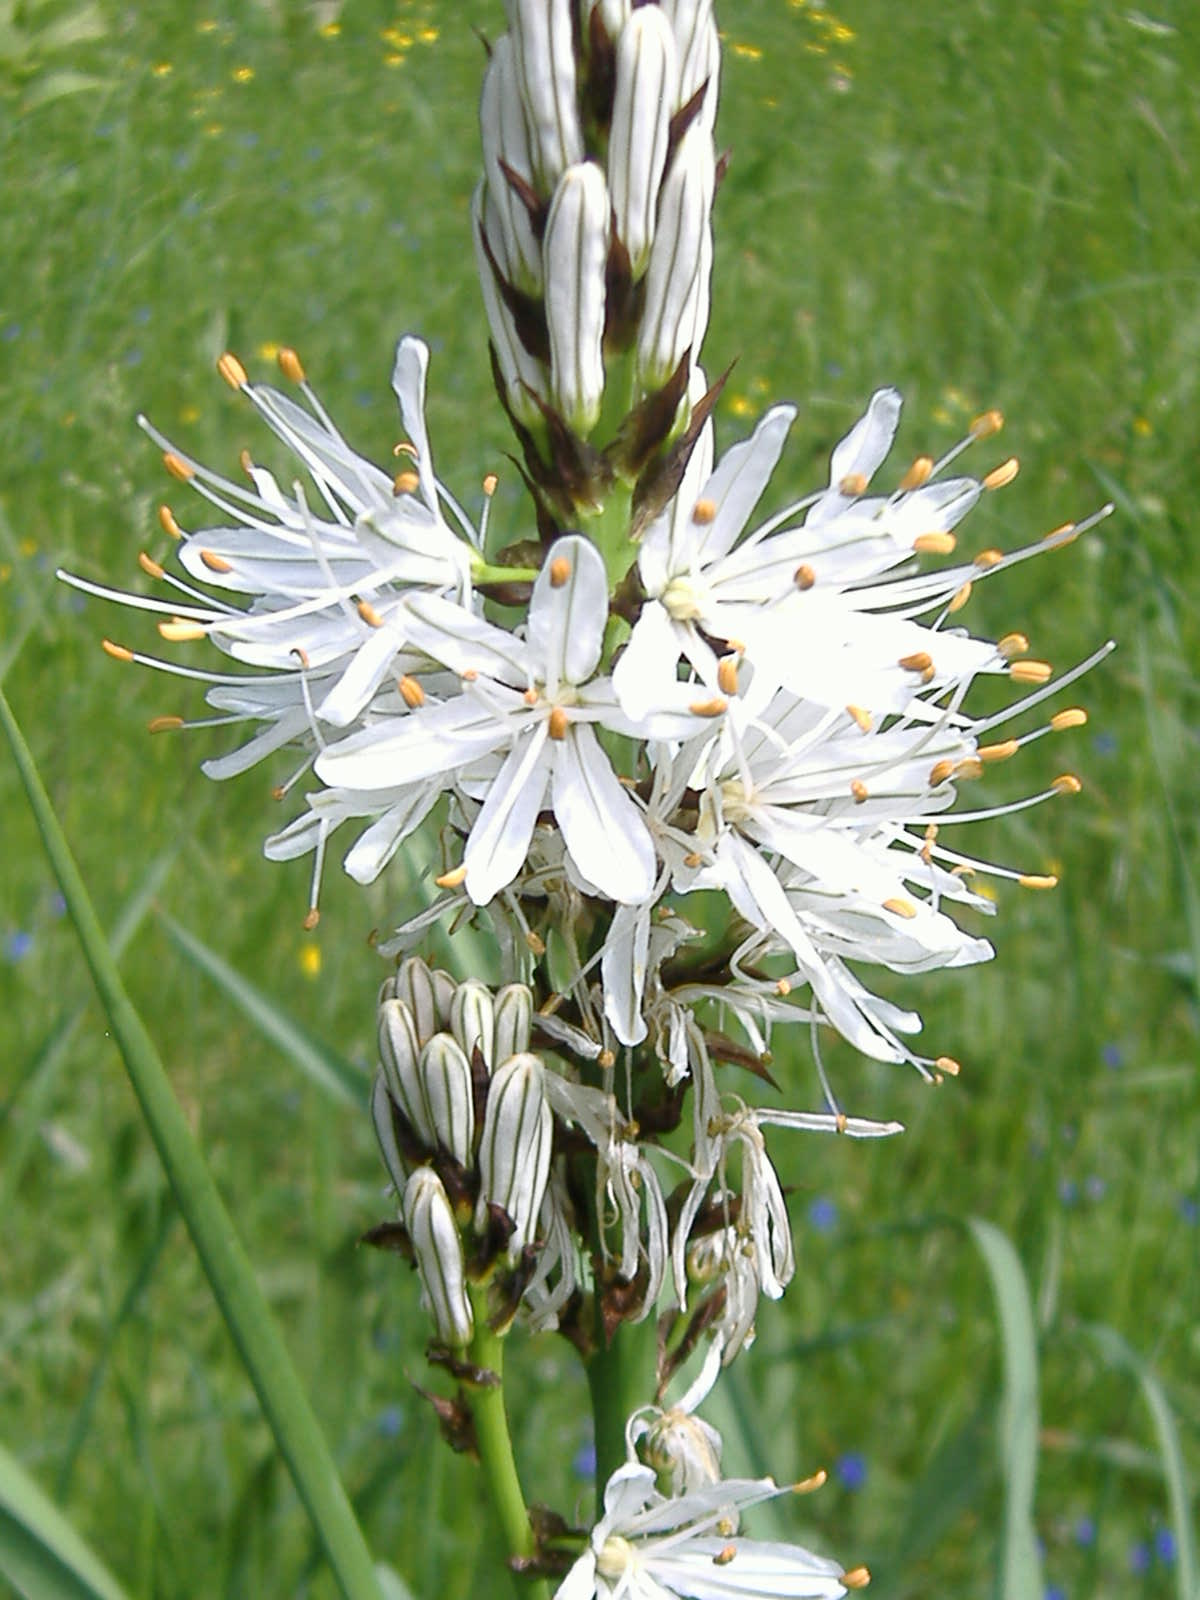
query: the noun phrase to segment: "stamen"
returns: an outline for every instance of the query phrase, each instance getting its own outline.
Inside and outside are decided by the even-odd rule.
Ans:
[[[163,456],[163,462],[169,473],[179,481],[188,482],[194,478],[195,474],[194,468],[173,451],[166,451]]]
[[[1004,558],[1003,552],[993,547],[983,550],[975,556],[973,565],[982,570],[986,570],[1003,562]]]
[[[982,488],[987,491],[994,491],[1004,487],[1011,483],[1019,473],[1019,460],[1015,457],[1011,457],[988,473],[982,480]]]
[[[467,868],[465,864],[460,865],[434,878],[435,885],[440,888],[451,889],[459,887],[463,882],[467,874]]]
[[[1063,794],[1079,794],[1082,789],[1082,782],[1075,774],[1061,774],[1053,780],[1052,787],[1055,792]]]
[[[559,556],[552,559],[549,566],[550,585],[557,589],[564,587],[571,577],[572,567],[570,561],[565,556]]]
[[[870,713],[862,707],[849,703],[845,708],[847,713],[855,722],[862,732],[870,733],[872,725]]]
[[[850,790],[856,804],[862,804],[867,800],[869,793],[866,783],[859,779],[854,779],[850,785]]]
[[[393,452],[394,456],[404,455],[414,461],[418,460],[418,452],[413,444],[407,441],[400,441],[393,448]]]
[[[302,922],[302,927],[305,932],[310,932],[314,930],[318,924],[320,919],[320,912],[318,907],[314,906],[308,910]]]
[[[498,485],[498,476],[492,472],[484,476],[482,484],[483,494],[490,499],[494,494]]]
[[[1010,668],[1009,675],[1013,681],[1021,683],[1044,684],[1052,677],[1053,669],[1048,662],[1034,660],[1016,661]]]
[[[719,687],[726,696],[736,696],[738,692],[738,672],[739,658],[735,652],[724,656],[719,660],[717,677]]]
[[[711,524],[715,518],[718,509],[714,500],[701,498],[695,503],[692,514],[692,520],[695,524],[703,526]]]
[[[365,599],[359,599],[356,609],[361,618],[372,628],[382,627],[384,620],[374,605]]]
[[[928,652],[920,651],[906,656],[899,659],[898,664],[902,669],[924,673],[932,666],[932,658]]]
[[[977,416],[971,423],[968,431],[970,436],[974,440],[981,440],[991,436],[1000,431],[1004,425],[1004,418],[1002,412],[997,409],[990,409]]]
[[[605,1070],[611,1069],[615,1064],[616,1057],[613,1051],[608,1048],[604,1048],[599,1053],[596,1059],[598,1066]],[[630,1124],[632,1128],[636,1129],[636,1124]]]
[[[683,857],[684,865],[692,869],[698,868],[704,864],[705,856],[700,852],[691,852]]]
[[[958,761],[955,765],[953,771],[954,777],[961,780],[975,780],[982,777],[983,763],[979,757],[969,757]]]
[[[1043,542],[1054,541],[1059,544],[1069,544],[1084,528],[1077,528],[1074,522],[1066,522],[1043,536]]]
[[[158,517],[161,525],[166,533],[177,541],[183,538],[182,532],[169,506],[163,504],[158,507]]]
[[[957,1077],[961,1071],[961,1065],[956,1059],[948,1056],[939,1056],[934,1063],[937,1070],[948,1076]]]
[[[239,463],[244,473],[253,481],[254,469],[254,462],[252,457],[247,449],[243,449],[240,453],[239,458]]]
[[[853,472],[845,475],[839,482],[838,487],[840,493],[849,497],[859,497],[864,493],[868,486],[869,481],[866,475],[860,472]]]
[[[539,958],[545,954],[546,948],[545,942],[535,930],[527,928],[524,935],[527,946],[534,955]]]
[[[219,573],[227,573],[232,571],[232,564],[211,550],[203,549],[199,552],[202,563],[210,570]]]
[[[426,697],[424,689],[418,680],[406,674],[401,677],[398,682],[399,691],[406,705],[411,709],[416,709],[423,705]]]
[[[917,536],[913,542],[913,548],[916,552],[942,555],[953,553],[957,543],[956,536],[948,531],[932,531]]]
[[[138,562],[144,572],[153,578],[158,579],[165,578],[165,569],[145,552],[141,551],[138,556]]]
[[[1017,880],[1018,884],[1022,887],[1037,890],[1049,890],[1057,887],[1059,879],[1056,875],[1019,874]]]
[[[909,492],[923,486],[931,476],[933,469],[933,461],[931,457],[925,456],[918,456],[901,479],[898,487],[901,492]]]
[[[152,718],[147,725],[147,731],[152,734],[169,731],[176,731],[184,727],[184,719],[178,716],[170,715],[163,715]]]
[[[835,1115],[835,1131],[839,1134],[844,1134],[848,1125],[848,1119],[845,1113],[838,1109]]]
[[[989,762],[1005,760],[1015,754],[1020,747],[1020,742],[1016,739],[1010,739],[990,745],[979,747],[977,753],[980,762]]]
[[[917,916],[917,907],[909,900],[902,897],[890,897],[883,902],[883,908],[904,919],[911,920]]]
[[[806,591],[812,588],[816,580],[816,575],[812,566],[806,563],[802,563],[794,570],[793,581],[798,589]]]
[[[536,705],[540,697],[538,688],[531,686],[523,691],[522,698],[525,704],[531,707]]]
[[[947,606],[948,612],[955,613],[963,608],[970,599],[973,586],[971,582],[967,582],[960,587],[951,598]]]
[[[1008,659],[1027,653],[1030,647],[1028,637],[1019,632],[1012,632],[1001,637],[997,644],[997,649]]]
[[[236,391],[240,391],[249,381],[245,370],[238,358],[229,352],[225,352],[218,360],[217,369],[222,378]]]
[[[705,717],[716,717],[722,715],[727,708],[727,701],[718,696],[705,701],[690,702],[688,710],[695,715]]]
[[[1061,731],[1082,726],[1088,722],[1088,713],[1083,708],[1069,708],[1054,714],[1050,720],[1050,727],[1055,731]]]
[[[396,476],[393,483],[393,492],[396,497],[407,494],[412,495],[419,486],[420,480],[418,474],[409,470],[405,470]]]
[[[871,1581],[871,1576],[868,1568],[861,1565],[842,1573],[840,1581],[846,1588],[855,1590],[867,1588]]]
[[[277,358],[278,366],[283,374],[288,380],[297,384],[304,384],[306,380],[306,374],[297,352],[292,347],[283,347],[278,351]]]
[[[738,1552],[735,1545],[731,1543],[726,1545],[712,1557],[712,1564],[716,1566],[725,1566],[732,1562]]]
[[[569,726],[569,718],[565,708],[556,705],[551,710],[548,721],[548,731],[550,738],[561,741],[565,739]]]
[[[791,1486],[791,1492],[795,1494],[806,1494],[814,1492],[824,1486],[828,1479],[828,1473],[823,1469],[819,1469],[817,1472]]]
[[[181,619],[175,619],[169,622],[161,622],[157,625],[160,635],[169,642],[191,642],[206,637],[207,630],[198,623],[185,621]]]
[[[955,763],[949,759],[941,759],[931,768],[928,781],[931,787],[937,788],[950,777],[954,771]]]
[[[294,646],[289,653],[295,656],[299,663],[302,670],[306,671],[309,667],[310,663],[307,652],[301,646]]]

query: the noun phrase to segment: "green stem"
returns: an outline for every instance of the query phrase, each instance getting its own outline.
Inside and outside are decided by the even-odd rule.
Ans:
[[[535,1540],[520,1482],[508,1427],[502,1383],[474,1388],[468,1393],[480,1463],[509,1555],[520,1559],[535,1554]],[[486,1293],[482,1287],[471,1290],[475,1329],[467,1354],[470,1363],[503,1377],[503,1340],[488,1327]],[[516,1589],[522,1600],[550,1600],[547,1582],[514,1574]]]
[[[117,965],[24,738],[4,695],[0,692],[0,718],[48,856],[72,918],[84,956],[157,1150],[217,1301],[274,1436],[345,1600],[381,1600],[373,1563],[328,1448],[273,1315],[174,1092],[162,1060],[124,988]]]
[[[478,587],[491,584],[533,582],[537,579],[539,572],[537,568],[488,564],[482,557],[472,559],[471,572],[472,580]]]
[[[606,1343],[597,1315],[597,1348],[586,1365],[593,1412],[596,1459],[595,1474],[597,1517],[602,1514],[604,1489],[609,1477],[626,1459],[625,1425],[632,1412],[653,1401],[655,1389],[656,1335],[653,1316],[640,1325],[620,1323],[610,1343]]]

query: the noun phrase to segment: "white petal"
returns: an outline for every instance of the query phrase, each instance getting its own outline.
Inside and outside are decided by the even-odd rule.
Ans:
[[[373,696],[387,675],[397,651],[404,645],[403,636],[390,621],[371,630],[351,659],[349,664],[316,710],[320,718],[331,725],[343,727],[351,723]]]
[[[413,785],[402,800],[388,808],[357,840],[344,859],[344,869],[351,878],[362,884],[372,883],[394,855],[399,846],[422,823],[442,793],[440,785]]]
[[[530,655],[540,669],[549,694],[553,697],[562,683],[577,685],[589,679],[599,663],[608,611],[608,585],[603,559],[593,543],[580,535],[568,535],[553,543],[536,581],[529,608],[527,637]]]
[[[422,498],[431,512],[437,513],[437,494],[424,413],[429,350],[422,340],[410,335],[402,338],[397,345],[392,381],[392,385],[400,407],[402,423],[416,452],[415,466],[420,480]]]
[[[551,761],[547,749],[547,724],[541,722],[514,745],[489,790],[486,801],[472,829],[464,856],[467,872],[465,887],[476,904],[485,904],[514,878],[524,863],[543,798]]]
[[[316,762],[317,775],[327,784],[365,790],[390,788],[453,771],[471,760],[502,745],[511,734],[506,722],[468,695],[441,704],[425,706],[402,717],[393,717],[327,746]]]
[[[638,905],[619,904],[613,916],[604,946],[601,967],[605,1015],[621,1043],[630,1046],[640,1043],[647,1036],[647,1026],[641,1010],[645,983],[649,937],[651,905],[648,901]]]
[[[736,541],[775,470],[796,411],[793,405],[774,406],[761,420],[752,436],[727,450],[701,492],[701,499],[712,502],[716,512],[705,530],[700,548],[700,559],[706,564],[727,553]]]
[[[632,719],[639,720],[661,701],[663,689],[674,689],[677,681],[676,668],[681,653],[677,628],[664,607],[654,600],[647,600],[644,605],[612,674],[612,685],[623,712]]]
[[[617,901],[636,902],[649,898],[655,883],[656,859],[652,839],[640,812],[620,784],[591,727],[578,722],[570,727],[565,738],[553,741],[553,808],[567,848],[580,872],[603,893]]]
[[[813,526],[833,516],[855,497],[841,494],[839,486],[848,475],[860,475],[869,481],[888,453],[898,424],[902,401],[898,390],[888,388],[875,391],[864,415],[834,449],[831,457],[830,489],[810,510],[806,519],[806,526]]]

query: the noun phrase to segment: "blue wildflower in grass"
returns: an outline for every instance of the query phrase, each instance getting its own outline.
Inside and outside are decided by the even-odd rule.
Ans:
[[[1076,1544],[1087,1549],[1094,1544],[1096,1536],[1096,1528],[1093,1519],[1088,1516],[1081,1516],[1074,1525],[1073,1536]]]
[[[1178,1202],[1179,1214],[1184,1221],[1194,1226],[1200,1218],[1200,1205],[1194,1197],[1181,1195]]]
[[[403,1426],[404,1414],[402,1407],[395,1405],[391,1405],[384,1408],[379,1414],[376,1420],[376,1429],[380,1436],[387,1439],[393,1439],[399,1436]]]
[[[836,1204],[831,1198],[821,1196],[814,1199],[810,1204],[808,1210],[808,1220],[811,1227],[819,1233],[830,1233],[836,1228],[838,1221],[838,1212]]]
[[[866,1458],[859,1452],[847,1452],[838,1459],[835,1468],[836,1476],[843,1487],[852,1492],[861,1489],[866,1483],[868,1472]]]
[[[1161,1528],[1156,1531],[1154,1538],[1154,1552],[1157,1559],[1164,1565],[1172,1565],[1176,1558],[1176,1543],[1174,1535],[1169,1528]]]
[[[596,1453],[594,1441],[590,1437],[580,1445],[572,1461],[572,1473],[582,1481],[591,1481],[595,1475],[596,1465]]]
[[[1049,1585],[1044,1592],[1044,1600],[1067,1600],[1067,1592],[1061,1585]]]
[[[1130,1570],[1136,1574],[1144,1574],[1149,1571],[1152,1561],[1152,1554],[1150,1545],[1145,1541],[1138,1541],[1130,1548],[1128,1561]]]
[[[1114,1071],[1119,1070],[1124,1064],[1123,1050],[1116,1042],[1109,1042],[1102,1047],[1101,1058],[1106,1067]]]
[[[1098,1204],[1105,1196],[1107,1191],[1107,1183],[1101,1176],[1093,1174],[1086,1179],[1085,1190],[1088,1200]]]
[[[7,936],[4,947],[6,960],[12,964],[16,964],[25,958],[30,952],[33,946],[33,935],[28,930],[12,930]]]
[[[1065,1207],[1073,1207],[1078,1201],[1078,1186],[1074,1179],[1064,1178],[1058,1183],[1058,1196],[1061,1204]]]
[[[1092,741],[1093,747],[1098,755],[1107,756],[1115,753],[1117,746],[1117,740],[1115,735],[1107,731],[1097,732]]]

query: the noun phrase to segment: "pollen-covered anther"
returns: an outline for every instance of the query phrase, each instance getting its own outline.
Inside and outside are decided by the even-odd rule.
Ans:
[[[1000,564],[1004,559],[1003,552],[996,548],[990,547],[978,553],[974,558],[973,565],[982,570],[987,570]]]
[[[167,621],[160,621],[157,626],[161,637],[169,642],[192,642],[203,638],[207,635],[205,628],[200,624],[178,618]]]
[[[851,780],[850,791],[856,804],[862,804],[868,799],[869,791],[865,782],[860,779]]]
[[[982,486],[984,490],[991,491],[999,490],[1012,482],[1019,473],[1019,460],[1015,457],[1011,457],[990,471],[982,480]]]
[[[188,483],[195,475],[195,469],[175,452],[169,450],[163,454],[163,463],[169,473],[179,481]]]
[[[525,704],[532,707],[536,705],[540,697],[538,689],[534,686],[530,686],[523,691],[522,698]]]
[[[161,715],[153,718],[147,723],[147,731],[152,734],[170,731],[176,731],[184,727],[184,718],[173,715]]]
[[[950,531],[931,531],[918,535],[913,542],[913,548],[915,552],[941,555],[953,554],[957,543],[956,536]]]
[[[310,664],[309,656],[302,646],[293,646],[289,653],[297,659],[298,663],[302,670],[307,671]]]
[[[254,462],[252,457],[247,449],[243,448],[240,453],[239,458],[239,463],[243,471],[247,477],[253,478]]]
[[[1026,654],[1030,648],[1029,639],[1021,632],[1010,632],[999,639],[997,643],[997,649],[1003,656],[1009,659]]]
[[[524,938],[527,946],[533,955],[539,958],[545,954],[546,950],[545,942],[536,931],[529,929],[525,933]]]
[[[153,578],[162,579],[165,575],[163,567],[145,552],[141,551],[138,556],[138,562],[143,571]]]
[[[887,898],[883,903],[884,909],[906,920],[911,920],[917,916],[917,908],[910,900],[900,896]]]
[[[306,932],[310,932],[314,930],[318,924],[320,919],[320,912],[318,907],[312,907],[306,914],[302,922],[302,927]]]
[[[795,1483],[791,1487],[791,1492],[800,1495],[808,1494],[816,1491],[823,1487],[828,1481],[828,1475],[825,1469],[819,1469],[818,1471],[806,1478]]]
[[[276,785],[270,790],[271,799],[276,802],[281,802],[286,796],[287,791],[284,785]]]
[[[692,702],[688,708],[692,714],[704,717],[716,717],[721,715],[727,710],[727,701],[719,696],[715,696],[708,700]]]
[[[962,758],[954,766],[953,775],[957,780],[975,780],[981,778],[983,771],[983,760],[978,756]]]
[[[435,877],[434,882],[437,887],[445,889],[453,889],[459,887],[465,879],[467,874],[467,868],[465,864],[460,865],[442,874]]]
[[[398,497],[402,495],[411,494],[419,487],[419,478],[417,473],[407,469],[397,474],[393,482],[393,494]]]
[[[702,526],[710,525],[716,517],[718,507],[712,499],[701,498],[696,501],[692,513],[692,521],[696,524]]]
[[[861,1565],[842,1573],[841,1582],[846,1588],[854,1590],[867,1588],[871,1581],[871,1575],[867,1566]]]
[[[209,549],[201,549],[200,558],[204,565],[210,570],[217,573],[227,573],[232,571],[232,564],[224,558]]]
[[[597,1057],[597,1063],[601,1068],[606,1070],[612,1068],[615,1064],[615,1054],[611,1049],[606,1048],[601,1050]]]
[[[972,439],[979,440],[989,437],[999,432],[1004,427],[1004,418],[1002,412],[997,409],[989,409],[973,419],[968,431]]]
[[[797,588],[803,591],[807,591],[815,585],[816,575],[812,566],[806,563],[802,563],[794,571],[793,580]]]
[[[1057,887],[1059,880],[1056,874],[1021,874],[1018,878],[1018,883],[1020,887],[1037,890],[1049,890]]]
[[[935,763],[930,771],[928,780],[931,787],[938,787],[952,775],[955,769],[955,761],[945,758]]]
[[[1074,795],[1080,793],[1082,789],[1082,782],[1075,774],[1064,773],[1058,776],[1053,780],[1052,787],[1057,793]]]
[[[1088,713],[1082,708],[1068,708],[1054,714],[1050,720],[1050,726],[1056,732],[1084,726],[1088,720]]]
[[[969,581],[960,587],[951,598],[947,606],[947,611],[953,614],[965,607],[971,597],[973,586]]]
[[[393,446],[393,455],[397,457],[403,455],[414,461],[419,460],[417,448],[408,441],[401,441]]]
[[[425,691],[417,679],[406,674],[398,680],[398,687],[402,698],[407,706],[411,709],[417,709],[425,703]]]
[[[854,704],[847,704],[846,711],[862,732],[867,733],[871,731],[872,723],[870,713],[862,707]]]
[[[569,725],[569,718],[565,708],[556,705],[551,709],[548,721],[548,731],[550,738],[560,741],[565,739]]]
[[[838,1134],[844,1134],[848,1125],[848,1120],[844,1112],[838,1111],[835,1117],[835,1129]]]
[[[992,762],[1006,760],[1013,756],[1020,747],[1019,741],[1014,738],[979,747],[977,753],[979,762]]]
[[[553,557],[549,565],[550,586],[559,589],[565,586],[571,577],[572,569],[571,563],[567,557],[563,556]]]
[[[923,673],[932,666],[932,657],[926,651],[919,651],[899,659],[898,664],[902,669]]]
[[[295,349],[288,347],[281,347],[277,354],[277,363],[285,378],[294,383],[303,384],[306,380],[305,370]]]
[[[182,539],[183,534],[169,506],[163,504],[158,507],[158,516],[160,524],[168,535],[177,541]]]
[[[477,681],[479,675],[477,669],[468,668],[462,672],[461,677],[463,682],[470,683]]]
[[[954,1058],[947,1056],[939,1056],[934,1063],[935,1068],[944,1075],[955,1077],[959,1076],[961,1069],[960,1063]]]
[[[482,483],[483,494],[490,499],[494,494],[498,485],[498,476],[492,472],[484,476]]]
[[[735,696],[738,692],[738,672],[739,658],[735,652],[724,656],[719,660],[717,677],[719,687],[726,696]]]
[[[1018,660],[1010,668],[1009,674],[1012,680],[1019,683],[1045,684],[1053,674],[1053,669],[1049,662],[1035,660]]]
[[[737,1555],[737,1547],[732,1542],[722,1547],[712,1558],[712,1565],[717,1566],[725,1566],[731,1563]]]
[[[238,358],[229,352],[225,352],[218,360],[217,369],[222,378],[236,391],[246,386],[249,381],[244,367]]]
[[[849,497],[859,497],[867,490],[869,480],[866,475],[860,472],[851,472],[842,477],[838,485],[839,493]]]
[[[684,865],[690,869],[694,869],[698,868],[704,864],[704,855],[699,852],[691,852],[684,856],[683,861]]]
[[[792,987],[790,980],[785,977],[782,977],[777,980],[775,987],[776,993],[781,997],[785,998],[791,993]]]
[[[932,458],[928,456],[918,456],[901,479],[898,487],[900,492],[910,492],[923,486],[931,476],[934,464]]]

